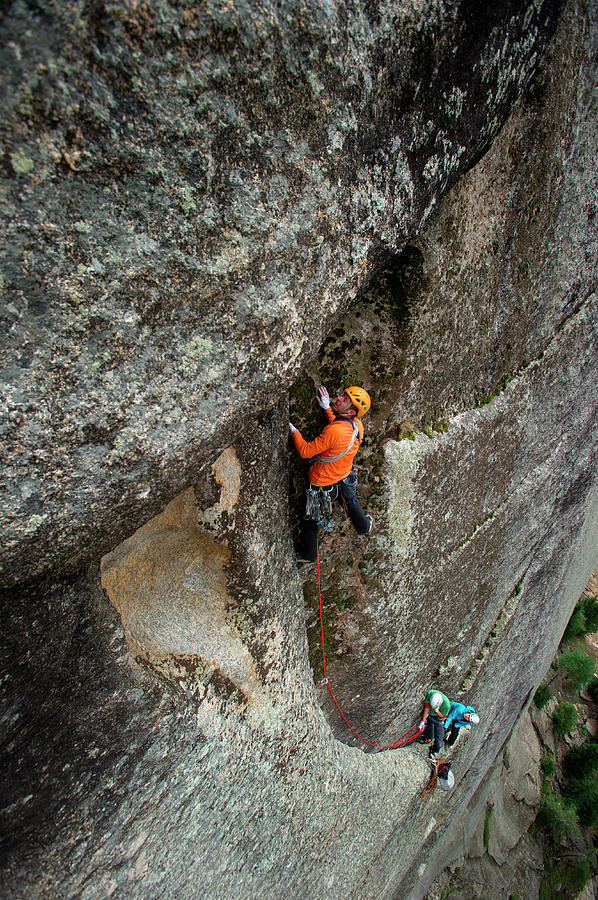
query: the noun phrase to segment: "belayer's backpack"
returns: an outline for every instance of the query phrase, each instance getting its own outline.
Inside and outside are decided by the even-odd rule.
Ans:
[[[452,790],[455,782],[453,774],[448,763],[447,762],[443,762],[438,765],[437,772],[438,783],[441,788],[446,791]]]
[[[428,782],[422,793],[422,798],[423,802],[427,802],[429,798],[433,793],[438,784],[444,791],[449,791],[453,789],[455,782],[454,776],[448,763],[443,758],[435,761],[431,761],[432,769]]]

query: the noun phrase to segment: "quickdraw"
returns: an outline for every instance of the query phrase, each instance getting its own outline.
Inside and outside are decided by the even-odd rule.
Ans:
[[[321,487],[310,486],[306,492],[306,506],[305,519],[313,521],[318,526],[323,525],[324,529],[329,532],[333,530],[334,526],[332,504],[332,499],[333,489],[328,490]]]

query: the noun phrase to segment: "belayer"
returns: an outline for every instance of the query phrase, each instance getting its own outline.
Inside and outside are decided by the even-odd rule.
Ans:
[[[451,747],[457,742],[461,727],[480,723],[480,719],[473,706],[467,706],[457,701],[451,701],[449,713],[444,722],[444,728],[446,732],[445,741],[447,747]]]
[[[444,736],[444,723],[450,711],[450,701],[446,695],[432,687],[426,694],[421,722],[419,724],[419,729],[422,734],[420,741],[424,743],[432,743],[429,753],[430,760],[435,761],[437,755],[442,747]]]
[[[317,530],[320,523],[331,526],[332,512],[331,502],[336,499],[341,504],[344,499],[348,516],[357,532],[368,536],[371,530],[372,517],[364,512],[357,498],[357,479],[352,470],[353,461],[363,438],[364,430],[360,419],[369,410],[371,403],[370,395],[362,388],[354,386],[348,388],[334,400],[331,407],[328,391],[325,387],[320,387],[316,399],[326,416],[328,423],[320,435],[312,441],[306,442],[298,429],[289,423],[290,432],[296,448],[302,458],[312,459],[309,474],[310,485],[307,491],[306,513],[301,521],[301,531],[303,543],[303,554],[297,557],[299,561],[314,562],[316,558]]]
[[[459,735],[459,729],[468,725],[479,724],[480,719],[473,706],[467,706],[457,701],[450,701],[447,696],[435,688],[431,688],[426,694],[421,722],[419,723],[420,737],[420,742],[432,744],[428,757],[434,762],[441,749],[444,741],[448,749],[453,746]]]

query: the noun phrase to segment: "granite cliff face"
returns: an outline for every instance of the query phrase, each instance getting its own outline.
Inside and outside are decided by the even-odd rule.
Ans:
[[[239,431],[239,420],[266,411],[282,395],[332,327],[389,259],[424,222],[440,197],[489,145],[529,76],[554,25],[558,2],[498,3],[483,13],[472,3],[289,4],[252,8],[251,4],[98,3],[9,5],[2,22],[5,81],[3,112],[4,163],[2,288],[4,299],[5,492],[2,503],[2,583],[14,583],[49,570],[76,570],[131,533],[209,465]]]
[[[419,3],[330,7],[100,3],[67,6],[10,4],[4,14],[6,185],[0,200],[6,223],[0,281],[5,325],[2,528],[5,766],[5,881],[8,896],[198,896],[198,888],[224,897],[420,897],[442,866],[442,850],[541,677],[598,556],[597,274],[596,5],[592,3],[473,4]],[[428,766],[417,749],[366,754],[314,683],[320,675],[314,574],[297,571],[292,546],[305,474],[287,445],[287,417],[315,434],[320,420],[310,399],[318,382],[337,387],[362,382],[375,398],[360,459],[361,494],[377,523],[371,539],[351,537],[363,597],[359,596],[344,523],[320,542],[328,675],[353,725],[375,743],[391,741],[415,723],[429,682],[479,707],[483,721],[455,751],[456,791],[421,802]]]

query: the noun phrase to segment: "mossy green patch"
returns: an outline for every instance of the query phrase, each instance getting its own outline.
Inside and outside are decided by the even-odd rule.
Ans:
[[[22,148],[20,148],[10,155],[11,164],[15,173],[18,175],[24,175],[29,173],[34,169],[35,165],[34,160],[27,156]]]
[[[290,408],[293,416],[299,420],[303,421],[307,421],[313,410],[313,403],[316,392],[316,387],[312,377],[304,371],[301,376],[295,381],[291,388],[290,395]]]
[[[377,311],[380,315],[391,318],[398,329],[399,346],[403,346],[407,341],[407,335],[405,327],[411,315],[412,309],[417,303],[427,284],[427,280],[424,274],[424,258],[420,249],[412,245],[407,245],[380,278],[376,290],[371,297]]]
[[[201,362],[211,350],[213,345],[211,340],[198,335],[186,344],[181,362],[181,368],[183,372],[189,375],[196,375],[199,371]]]

